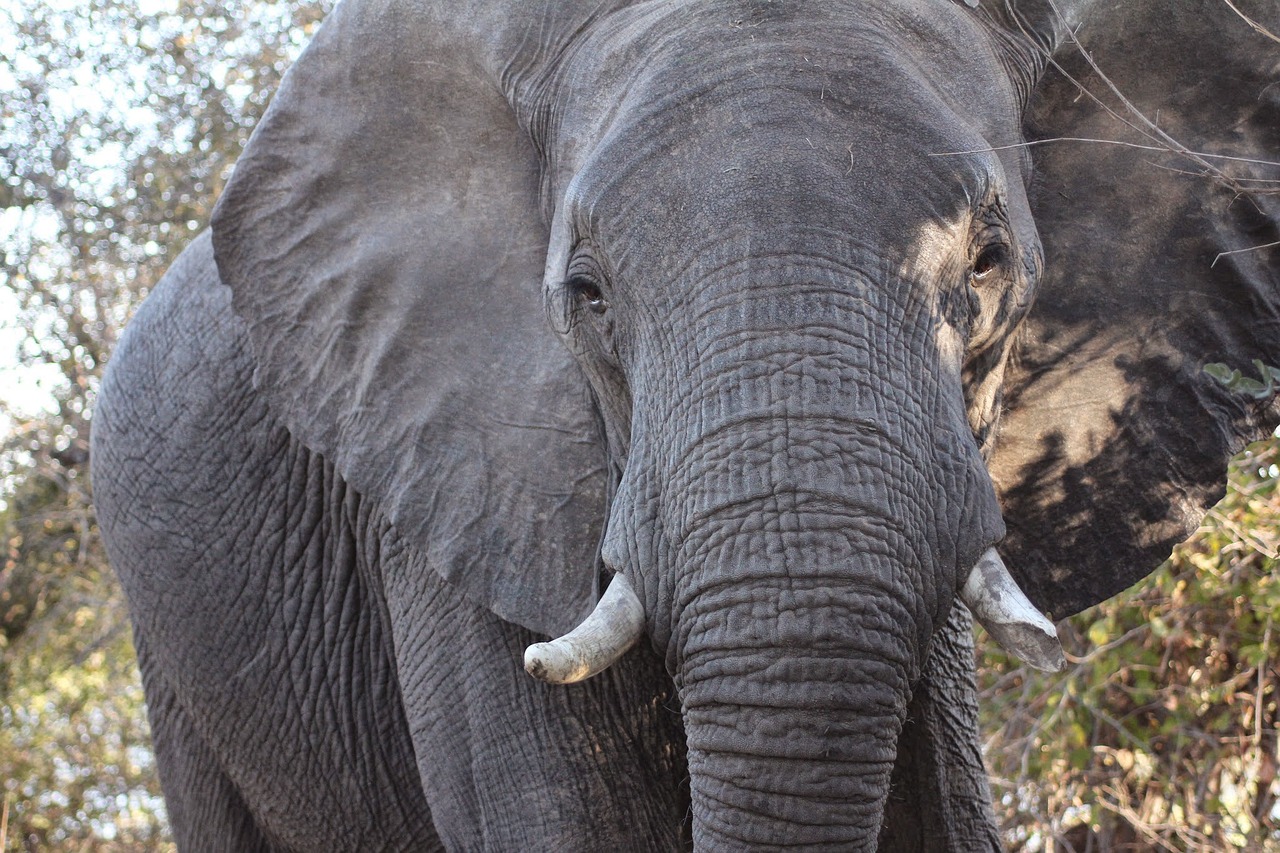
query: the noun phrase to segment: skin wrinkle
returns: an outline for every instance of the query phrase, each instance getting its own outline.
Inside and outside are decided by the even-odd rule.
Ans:
[[[813,797],[843,802],[849,807],[866,808],[869,804],[834,793],[827,783],[833,779],[856,784],[860,775],[870,767],[887,770],[894,760],[893,744],[878,736],[883,728],[901,725],[900,712],[894,708],[875,709],[852,720],[846,714],[834,715],[827,709],[781,716],[779,710],[795,712],[781,705],[738,707],[733,715],[703,713],[701,708],[688,713],[699,735],[689,741],[690,754],[698,754],[706,758],[705,766],[696,769],[694,782],[708,788],[721,781],[725,790],[750,791],[749,781],[775,780],[774,796],[779,810],[796,805],[794,797],[785,796],[789,782],[800,783],[805,798]],[[772,721],[763,749],[744,749],[737,746],[755,735],[762,721]],[[795,723],[798,716],[804,730],[782,728],[780,724]],[[737,720],[737,729],[722,725],[724,719]],[[882,691],[879,685],[867,685],[871,690]],[[749,769],[760,768],[754,776]]]
[[[715,548],[741,553],[745,549],[735,547],[735,542],[745,542],[746,555],[751,555],[749,542],[760,535],[757,530],[747,529],[735,535],[724,534],[721,540],[708,539],[693,553],[692,560],[697,560],[700,551]],[[873,538],[860,538],[856,540],[848,538],[852,532],[846,524],[842,530],[839,542],[846,546],[840,551],[846,551],[853,547],[865,560],[879,555],[878,549],[866,544],[877,540]],[[904,557],[899,549],[899,553],[893,555],[895,563],[908,577],[917,578],[921,575],[919,570],[914,567],[912,559]],[[803,535],[803,539],[811,541],[824,531],[810,528]],[[704,583],[700,583],[694,588],[698,595],[706,595],[710,588]],[[679,606],[687,606],[689,594],[679,595],[675,602]],[[738,578],[740,583],[744,576],[732,571],[729,576]],[[785,537],[775,537],[776,542],[782,543],[786,541]],[[847,585],[854,575],[848,575],[844,581]]]
[[[899,439],[892,438],[892,429],[908,429],[904,424],[887,419],[889,426],[877,426],[875,419],[864,415],[840,416],[833,414],[812,414],[805,417],[806,422],[822,429],[825,437],[839,436],[864,438],[889,447],[894,453],[909,464],[918,463],[909,449],[911,441],[919,444],[924,437],[924,432]],[[703,428],[701,439],[673,459],[669,473],[673,477],[678,477],[689,467],[697,463],[705,449],[714,447],[721,434],[743,430],[753,425],[764,426],[776,419],[776,412],[771,410],[753,414],[741,414],[731,418],[726,418],[720,423]],[[694,418],[693,411],[672,413],[674,417]],[[854,391],[863,392],[867,390],[859,384]]]
[[[899,600],[896,589],[886,579],[866,576],[853,579],[833,573],[821,574],[810,574],[796,580],[797,587],[791,592],[795,595],[820,591],[832,596],[825,606],[831,607],[838,603],[835,592],[839,590],[856,602],[869,594],[883,599],[879,610],[892,610],[905,609],[905,604]],[[761,596],[759,590],[754,593],[745,590],[744,585],[713,577],[701,589],[699,596],[683,603],[701,610],[694,610],[694,615],[722,619],[742,608],[764,601],[771,605],[777,602],[777,595]],[[894,559],[891,553],[874,553],[868,556]],[[861,609],[854,603],[846,605],[854,610]],[[765,583],[771,579],[763,575],[760,580]],[[827,585],[830,580],[840,580],[840,583]]]
[[[736,520],[748,521],[756,518],[769,502],[774,500],[777,489],[770,489],[754,495],[728,497],[718,504],[702,507],[678,525],[670,524],[667,526],[677,529],[682,543],[682,552],[695,560],[703,550],[723,545],[723,540],[714,539],[721,532],[712,529],[706,538],[700,535],[705,528],[721,523],[730,523]],[[832,523],[831,530],[849,530],[851,524],[866,524],[906,534],[900,523],[878,503],[861,504],[834,493],[824,495],[809,489],[796,489],[786,491],[802,503],[805,511],[812,514],[823,513],[825,520],[814,520],[813,524]],[[818,533],[828,529],[821,526],[809,526],[802,531],[797,529],[787,530],[779,523],[771,522],[760,531],[771,533]],[[865,529],[849,532],[865,533]]]
[[[860,421],[852,422],[834,415],[815,414],[801,416],[804,426],[800,433],[806,441],[789,444],[785,449],[794,462],[812,467],[822,463],[830,475],[837,459],[868,459],[893,455],[912,464],[916,462],[899,443],[888,440],[880,432],[867,429]],[[676,457],[675,468],[668,477],[688,484],[691,471],[715,471],[729,459],[736,458],[740,460],[778,454],[777,437],[769,435],[766,429],[777,420],[780,411],[771,409],[755,414],[738,414],[717,417],[718,423],[709,429],[707,439],[696,443]],[[864,472],[849,471],[847,476],[858,477]],[[738,472],[735,476],[749,476],[755,472]],[[789,474],[784,482],[792,483]],[[784,480],[774,480],[776,486]]]
[[[805,624],[817,636],[821,623],[813,624],[822,615],[833,614],[830,625],[824,628],[824,634],[849,639],[854,635],[883,630],[890,634],[900,628],[900,623],[882,621],[882,616],[889,610],[915,619],[919,615],[909,612],[908,599],[893,607],[883,603],[900,597],[895,584],[885,581],[880,584],[865,581],[845,582],[829,588],[841,593],[819,606],[824,596],[815,596],[810,575],[802,579],[806,589],[784,593],[780,591],[779,578],[763,578],[759,581],[772,595],[764,602],[754,600],[735,606],[728,595],[706,600],[700,606],[705,609],[705,615],[696,629],[684,627],[677,641],[680,645],[681,660],[687,663],[686,656],[704,650],[715,655],[716,649],[702,644],[712,642],[712,634],[719,633],[716,643],[735,639],[730,630],[742,632],[741,642],[751,645],[762,639],[785,644],[794,639],[792,627]],[[880,601],[883,605],[878,609],[847,600],[849,595],[866,595],[869,601]],[[718,650],[722,656],[733,657],[737,654],[736,645]],[[838,611],[856,614],[857,618],[848,621],[834,617]],[[752,621],[756,616],[770,621],[757,626]],[[858,647],[856,654],[866,654],[873,647]]]
[[[324,634],[330,634],[335,621],[328,616],[331,608],[324,596],[341,594],[349,585],[340,583],[317,591],[303,589],[299,594],[305,610],[299,613],[294,629],[290,634],[292,658],[303,662],[301,667],[290,667],[291,671],[302,676],[301,681],[295,681],[294,695],[301,708],[310,708],[319,718],[322,705],[327,705],[333,720],[349,718],[338,713],[337,703],[327,689],[330,685],[324,662],[312,654],[308,637],[300,628],[308,623],[319,623]],[[322,505],[313,499],[307,502],[308,520],[301,525],[304,532],[300,557],[303,565],[332,564],[336,562],[310,552],[317,550],[329,551],[333,546],[334,531],[329,528],[330,512],[322,512]],[[311,490],[328,497],[331,504],[335,498],[332,482],[332,471],[313,455],[308,461],[307,480],[313,483],[318,478],[320,488]],[[336,662],[340,672],[345,662],[344,656],[333,654],[340,645],[336,637],[328,637],[323,645],[325,656]],[[362,797],[367,805],[371,805],[365,790],[340,790],[334,786],[331,796]],[[306,732],[320,732],[328,728],[321,718],[303,722],[302,729]],[[294,567],[286,563],[286,573],[303,578],[309,577],[306,571],[290,571]],[[343,745],[350,750],[350,740]],[[317,606],[318,614],[310,609]],[[344,561],[337,565],[350,565]]]
[[[685,469],[683,466],[671,475],[672,479],[677,483],[688,482],[689,478],[683,474]],[[687,455],[684,460],[687,465],[697,461],[697,457],[693,455]],[[847,433],[851,436],[864,434],[863,432],[855,427]],[[735,429],[740,428],[736,422],[727,425],[726,430]],[[918,467],[918,463],[912,461],[907,463],[912,467]],[[740,448],[743,450],[750,450],[750,443]],[[828,430],[832,428],[826,424],[830,422],[824,422],[824,427]],[[883,455],[879,458],[882,463],[885,461]],[[761,418],[767,418],[769,415],[762,415]],[[716,446],[713,443],[709,446]],[[839,420],[834,423],[838,424]]]
[[[830,779],[854,784],[867,766],[893,762],[894,754],[892,742],[886,743],[879,733],[883,728],[901,725],[900,711],[890,707],[874,708],[852,720],[842,709],[815,707],[798,710],[780,705],[772,706],[750,705],[733,707],[731,715],[708,708],[689,711],[687,724],[699,734],[690,740],[689,748],[709,758],[725,758],[724,769],[706,769],[695,778],[695,785],[720,780],[734,787],[740,780],[773,778],[780,807],[795,807],[798,794],[836,799],[841,796],[827,784]],[[758,775],[733,773],[734,764],[759,767]],[[762,748],[741,748],[741,744],[759,738],[763,728]],[[789,783],[804,790],[783,796]],[[884,686],[863,682],[868,689],[883,692]],[[844,799],[851,805],[866,805],[851,798]],[[731,727],[722,724],[727,718],[736,721]],[[804,784],[811,778],[816,784]]]
[[[850,546],[856,545],[860,554],[866,558],[882,557],[891,559],[913,577],[921,573],[921,568],[912,558],[904,556],[904,549],[889,547],[881,550],[873,544],[884,539],[887,525],[860,520],[865,527],[851,531],[848,524],[841,525],[839,530],[842,534],[841,542]],[[687,553],[689,564],[698,565],[705,552],[714,548],[720,551],[730,550],[736,540],[744,540],[749,543],[759,532],[753,529],[720,533],[717,537],[701,540],[696,547]],[[697,594],[704,597],[711,595],[721,586],[731,586],[741,582],[741,576],[730,571],[723,580],[718,580],[713,576],[697,586]],[[691,604],[691,595],[674,598],[676,605],[683,607]],[[824,531],[808,530],[804,538],[811,540]],[[850,576],[838,576],[833,574],[828,577],[841,577],[845,587],[854,579]],[[856,533],[865,533],[854,541],[851,535]],[[859,578],[859,582],[869,584],[873,582]],[[903,537],[901,541],[907,542],[911,541]],[[888,531],[897,533],[889,526]],[[815,577],[810,573],[806,579]]]
[[[868,542],[860,542],[859,546],[864,555],[870,555],[870,553],[873,553],[874,549],[868,549]],[[698,548],[706,548],[715,547],[719,544],[715,539],[710,539]],[[895,554],[896,560],[901,562],[904,557],[904,552],[901,551],[900,547]],[[819,532],[811,528],[809,530],[809,536]],[[698,551],[694,551],[694,555],[695,559],[697,554],[698,556]],[[847,525],[845,525],[845,529],[848,530]],[[846,533],[845,535],[850,535]],[[875,538],[871,540],[876,540]]]
[[[746,782],[772,780],[771,791],[781,807],[794,806],[797,799],[841,802],[854,807],[866,807],[865,803],[832,792],[832,782],[855,786],[863,773],[881,771],[895,759],[892,747],[866,750],[865,745],[881,742],[880,731],[900,726],[901,718],[894,709],[860,715],[861,729],[844,726],[834,714],[841,709],[816,707],[807,713],[811,731],[802,739],[792,730],[769,730],[764,740],[770,745],[762,749],[737,749],[734,745],[759,736],[758,717],[773,718],[796,709],[779,706],[735,706],[732,715],[739,725],[731,730],[714,729],[715,721],[728,716],[721,710],[712,715],[691,711],[686,724],[705,732],[698,745],[690,744],[690,749],[708,757],[707,765],[720,764],[722,768],[701,768],[696,781],[704,787],[714,787],[714,782],[723,782],[724,787],[746,795],[759,790]],[[762,768],[753,773],[746,765]]]
[[[789,846],[785,840],[774,837],[766,839],[758,839],[752,836],[735,834],[744,828],[744,824],[726,817],[720,817],[721,814],[732,815],[745,811],[737,801],[728,797],[718,798],[711,790],[698,791],[698,798],[711,800],[721,808],[708,810],[708,814],[719,824],[724,838],[729,840],[738,841],[747,846],[754,846],[764,843],[772,847]],[[819,823],[808,824],[788,815],[787,825],[798,827],[810,827],[830,831],[830,826]],[[766,814],[773,810],[767,809],[767,798],[758,798],[757,810]],[[870,810],[860,809],[865,812],[869,826],[879,819]],[[827,801],[832,804],[840,804],[845,801],[833,798]],[[795,846],[807,846],[812,842],[798,841]],[[754,811],[742,817],[758,813]],[[750,792],[749,787],[741,788]],[[814,798],[819,802],[823,798]],[[845,802],[846,810],[850,807]]]
[[[681,470],[680,477],[676,482],[683,486],[682,492],[686,492],[696,484],[698,490],[693,494],[712,493],[712,486],[699,483],[697,477],[708,473],[728,478],[727,483],[741,483],[750,493],[717,499],[722,502],[726,500],[737,501],[759,500],[759,495],[766,487],[779,488],[781,483],[775,482],[770,484],[756,477],[730,471],[719,472],[717,467],[727,460],[736,460],[741,465],[763,455],[773,456],[775,452],[764,446],[754,447],[748,442],[736,447],[726,453],[710,452],[700,465],[692,465]],[[805,467],[812,467],[814,462],[821,461],[828,476],[840,476],[843,486],[860,485],[864,488],[875,487],[886,487],[889,483],[858,467],[843,469],[837,466],[837,462],[844,459],[878,462],[887,461],[872,443],[865,447],[866,452],[846,455],[847,451],[858,449],[860,444],[845,444],[844,451],[835,455],[815,455]],[[712,515],[715,508],[724,504],[719,502],[717,505],[693,505],[689,511],[698,513],[689,520]],[[813,489],[814,494],[827,493],[834,500],[842,500],[831,485],[814,484],[804,488]],[[736,428],[719,437],[718,446],[740,434]],[[860,430],[851,430],[849,438],[861,438]],[[788,478],[786,484],[788,489],[800,487]],[[681,511],[681,505],[672,505],[670,512]],[[689,532],[690,528],[681,525],[681,533]],[[851,496],[844,496],[844,500],[859,500]],[[751,496],[751,492],[755,492],[755,497]]]
[[[735,786],[747,793],[761,796],[761,798],[775,797],[782,792],[772,789],[751,784],[751,780],[735,780]],[[818,794],[811,794],[812,801],[831,806],[844,806],[845,802],[837,798],[824,797]],[[836,763],[833,761],[825,761],[820,758],[809,759],[821,767]],[[808,823],[802,819],[796,820],[796,825],[803,826],[822,827],[821,823]],[[879,762],[851,762],[855,765],[859,763],[870,764],[878,766]]]
[[[742,654],[760,652],[759,660],[724,659],[712,650],[688,655],[685,660],[684,678],[699,686],[685,703],[686,724],[705,723],[724,716],[724,705],[740,711],[749,707],[773,709],[847,711],[851,697],[844,695],[825,701],[805,696],[781,695],[771,701],[766,695],[744,698],[750,689],[757,689],[753,682],[783,679],[789,672],[800,672],[810,679],[830,679],[830,685],[848,685],[846,679],[856,673],[866,683],[881,675],[875,689],[900,687],[904,670],[898,666],[866,666],[861,659],[878,654],[886,640],[892,640],[895,626],[887,621],[878,627],[860,627],[855,645],[847,634],[834,638],[828,646],[809,653],[789,649],[786,658],[776,660],[765,655],[777,640],[762,637],[754,643],[736,639]],[[767,744],[754,744],[749,751],[764,757],[768,751]],[[866,620],[866,612],[850,611],[855,619]],[[844,656],[836,658],[829,653],[838,649]],[[868,734],[879,731],[880,727],[868,727]],[[707,709],[704,716],[697,713],[704,705]],[[862,715],[871,713],[864,707]]]
[[[840,756],[816,754],[804,756],[804,761],[783,760],[778,763],[786,773],[770,778],[741,773],[755,756],[730,749],[711,751],[698,748],[690,752],[701,759],[701,766],[697,768],[711,783],[705,788],[743,793],[755,800],[751,795],[760,794],[767,795],[773,803],[758,803],[766,811],[780,810],[787,802],[784,789],[767,783],[781,781],[791,775],[807,796],[819,801],[842,804],[846,808],[859,806],[854,803],[824,794],[825,779],[833,777],[852,781],[856,775],[865,772],[879,772],[885,762],[894,760],[891,752],[870,752]],[[721,755],[728,757],[726,762],[714,761]],[[717,764],[721,764],[730,773],[725,773]],[[786,832],[787,827],[780,827],[780,834]],[[804,815],[797,815],[803,825]],[[883,725],[887,720],[875,720]],[[830,827],[838,832],[842,827]]]
[[[884,614],[891,611],[901,618],[912,618],[906,607],[886,607],[881,610],[850,605],[826,604],[823,616],[833,624],[824,631],[812,625],[813,636],[797,637],[794,630],[736,636],[734,621],[755,618],[776,622],[781,626],[809,624],[809,612],[814,609],[809,595],[796,595],[797,606],[789,606],[779,599],[768,606],[753,606],[729,618],[711,612],[703,621],[703,629],[687,638],[682,650],[685,678],[711,679],[729,673],[737,674],[772,671],[777,665],[817,667],[820,662],[836,668],[838,660],[853,665],[891,641],[898,626]],[[713,644],[735,641],[735,655],[727,656]],[[768,704],[759,697],[750,699],[739,697],[734,704]],[[763,653],[758,659],[744,660],[739,656],[750,651]],[[788,697],[789,701],[803,703],[809,700],[802,696]],[[779,660],[769,656],[775,652],[783,656]],[[785,653],[777,651],[776,646],[786,646]]]
[[[723,839],[739,842],[748,847],[764,844],[771,847],[788,846],[787,837],[775,832],[762,839],[746,833],[757,828],[757,821],[750,819],[753,815],[770,810],[768,798],[753,798],[751,809],[744,809],[740,799],[731,795],[738,790],[728,783],[721,783],[719,789],[727,795],[716,797],[716,786],[709,785],[694,791],[695,806],[701,805],[701,800],[711,800],[719,807],[706,809],[708,825]],[[812,826],[816,831],[815,836],[831,843],[851,844],[857,830],[872,830],[880,819],[875,808],[848,804],[846,800],[841,816],[846,818],[846,823],[837,827],[818,824]],[[700,761],[701,755],[690,750],[690,766],[692,772],[705,772],[710,762]],[[802,825],[797,822],[795,815],[788,815],[787,834],[793,836]],[[797,847],[813,843],[807,837],[794,842]],[[873,764],[873,770],[883,773],[887,769]]]

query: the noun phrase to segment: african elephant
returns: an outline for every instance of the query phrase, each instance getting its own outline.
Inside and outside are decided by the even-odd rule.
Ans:
[[[177,841],[186,849],[730,850],[772,847],[968,851],[999,848],[977,739],[970,608],[1011,651],[1051,669],[1060,657],[1051,623],[1138,581],[1188,535],[1223,488],[1226,458],[1276,425],[1278,410],[1205,376],[1204,362],[1280,364],[1280,303],[1274,166],[1219,157],[1274,158],[1280,121],[1277,45],[1218,0],[1166,4],[919,0],[522,0],[344,0],[294,66],[241,158],[205,233],[181,256],[131,324],[105,377],[94,421],[93,474],[103,533],[129,599],[165,795]],[[1277,31],[1275,9],[1256,2],[1258,22]],[[1094,62],[1136,109],[1121,105]]]

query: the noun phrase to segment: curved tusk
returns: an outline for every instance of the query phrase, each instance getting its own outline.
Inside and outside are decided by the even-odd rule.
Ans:
[[[526,671],[535,678],[554,684],[570,684],[586,679],[608,668],[642,637],[644,625],[643,607],[626,578],[620,574],[614,576],[605,593],[589,616],[568,634],[548,642],[531,645],[525,650],[524,663]]]
[[[1065,658],[1054,624],[1040,613],[1017,585],[993,546],[979,558],[960,593],[960,597],[991,636],[1007,650],[1031,666],[1042,671],[1055,672],[1064,668]]]

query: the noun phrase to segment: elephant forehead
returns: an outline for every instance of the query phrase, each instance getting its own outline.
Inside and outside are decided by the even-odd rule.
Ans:
[[[690,235],[741,228],[765,238],[793,227],[836,229],[868,241],[901,245],[929,225],[935,233],[952,225],[1006,179],[990,142],[931,88],[913,82],[894,97],[865,91],[856,96],[854,82],[845,80],[841,97],[826,73],[795,66],[769,80],[752,73],[702,88],[701,92],[639,99],[630,110],[617,113],[609,130],[577,169],[564,200],[574,221],[597,233],[646,238],[657,244],[685,243]]]
[[[864,126],[888,128],[907,118],[905,124],[937,128],[945,127],[938,105],[983,125],[985,117],[1017,127],[1019,110],[1011,85],[980,26],[949,3],[726,3],[643,3],[606,16],[587,29],[552,72],[555,84],[539,88],[533,104],[551,99],[566,141],[592,136],[598,144],[620,118],[646,124],[649,135],[681,138],[701,127],[732,126],[760,115],[762,125],[770,119],[767,108],[802,102],[810,107],[785,118],[803,123],[850,106],[843,117]]]
[[[636,265],[680,266],[691,261],[688,252],[709,235],[751,234],[754,255],[833,251],[831,236],[862,254],[901,264],[921,245],[937,246],[939,236],[948,235],[1005,181],[1000,165],[989,153],[942,157],[935,154],[986,147],[980,138],[952,146],[903,135],[900,146],[859,128],[855,121],[828,122],[826,127],[794,118],[773,123],[757,113],[717,128],[691,132],[667,145],[638,133],[637,144],[605,149],[584,168],[564,204],[582,236],[593,236],[616,257],[623,245]],[[649,257],[644,246],[661,247],[661,258]]]

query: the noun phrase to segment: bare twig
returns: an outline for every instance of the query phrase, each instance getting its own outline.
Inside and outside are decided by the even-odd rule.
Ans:
[[[1166,146],[1146,145],[1118,140],[1077,137],[1054,137],[1038,140],[1027,141],[1000,146],[959,151],[933,153],[929,156],[950,156],[990,152],[1062,142],[1077,142],[1113,145],[1144,150],[1237,162],[1268,166],[1280,167],[1280,161],[1273,161],[1224,155],[1218,155],[1186,150],[1172,150]],[[1249,180],[1271,180],[1269,179],[1245,179]]]
[[[1231,10],[1257,32],[1280,44],[1280,37],[1279,37],[1253,19],[1246,15],[1230,0],[1222,0]]]
[[[1225,256],[1251,252],[1272,247],[1280,246],[1280,241],[1275,241],[1269,243],[1248,247],[1241,249],[1222,252],[1215,256],[1214,261],[1209,265],[1213,267],[1219,259]]]
[[[1190,160],[1202,168],[1207,176],[1211,176],[1239,195],[1253,198],[1273,191],[1251,189],[1242,185],[1239,179],[1227,174],[1209,163],[1209,159],[1242,162],[1274,166],[1278,164],[1265,161],[1206,154],[1188,149],[1150,119],[1130,101],[1101,69],[1079,41],[1053,0],[1048,0],[1066,35],[1066,42],[1071,45],[1122,106],[1126,115],[1113,108],[1071,74],[1056,60],[1053,49],[1044,46],[1023,27],[1023,31],[1045,60],[1047,65],[1054,67],[1086,97],[1113,118],[1157,145],[1148,148],[1136,143],[1127,143],[1114,140],[1074,140],[1118,145],[1177,154]],[[1224,0],[1237,14],[1265,35],[1276,37],[1245,16],[1231,4],[1230,0]],[[1024,24],[1015,13],[1015,19],[1021,28]],[[1255,183],[1257,179],[1245,179]]]

